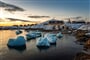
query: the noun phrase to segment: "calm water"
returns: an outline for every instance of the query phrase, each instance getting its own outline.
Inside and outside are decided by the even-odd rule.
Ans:
[[[57,44],[56,45],[52,45],[50,48],[46,49],[38,49],[35,44],[36,42],[36,40],[31,40],[26,42],[26,49],[20,50],[10,49],[7,47],[7,43],[9,38],[15,38],[18,36],[15,34],[15,30],[1,30],[0,33],[0,60],[73,60],[75,55],[80,52],[82,51],[83,47],[82,45],[75,44],[74,40],[75,41],[76,40],[74,36],[70,35],[67,35],[67,34],[63,36],[63,38],[57,40]],[[25,36],[26,33],[27,35],[27,32],[23,31],[23,33],[19,35]]]

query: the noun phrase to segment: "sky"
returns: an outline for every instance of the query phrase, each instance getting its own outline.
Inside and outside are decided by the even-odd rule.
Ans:
[[[38,16],[36,15],[43,16],[47,16],[54,17],[58,19],[60,19],[70,17],[76,17],[80,16],[84,18],[88,18],[89,21],[90,17],[89,13],[90,15],[90,13],[89,9],[90,11],[90,0],[1,0],[1,1],[11,4],[24,8],[26,10],[23,12],[19,12],[12,14],[11,14],[7,12],[5,12],[7,17],[11,17],[11,16],[16,18],[29,19],[29,18],[23,16],[27,16],[31,15],[29,16],[33,15]],[[39,19],[32,19],[35,20],[41,20],[39,21],[43,20],[41,18]]]

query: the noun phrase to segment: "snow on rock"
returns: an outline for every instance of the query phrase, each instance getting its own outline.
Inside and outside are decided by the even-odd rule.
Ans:
[[[90,33],[86,33],[85,35],[89,35],[90,37]]]
[[[47,26],[46,26],[42,29],[47,30],[53,30],[53,25],[49,25]]]
[[[73,23],[75,24],[71,23],[73,24],[67,23],[65,25],[70,28],[75,29],[77,29],[83,25],[81,24],[77,24]]]
[[[32,26],[30,27],[34,29],[41,28],[43,29],[45,26],[41,24],[37,24],[39,25]]]
[[[90,25],[83,25],[79,28],[77,29],[81,30],[86,30],[90,31]]]
[[[90,33],[87,33],[85,34],[87,38],[90,38]]]

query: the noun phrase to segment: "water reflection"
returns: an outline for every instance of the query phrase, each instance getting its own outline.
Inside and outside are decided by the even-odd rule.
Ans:
[[[51,48],[55,48],[56,46],[56,42],[55,44],[51,44],[51,46],[49,47],[37,47],[40,52],[49,50]]]
[[[86,43],[82,41],[80,41],[82,42],[78,41],[75,41],[76,44],[80,45],[84,45]]]
[[[26,50],[26,45],[18,47],[11,47],[7,45],[7,46],[9,49],[10,50],[18,50],[16,51],[22,52]]]

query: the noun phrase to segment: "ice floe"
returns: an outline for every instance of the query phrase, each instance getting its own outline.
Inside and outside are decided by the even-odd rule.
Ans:
[[[8,46],[12,48],[21,47],[26,45],[26,42],[23,36],[19,36],[15,39],[9,39],[8,43],[7,44]]]
[[[37,47],[50,47],[50,44],[47,38],[45,37],[41,37],[37,39],[36,43]]]

